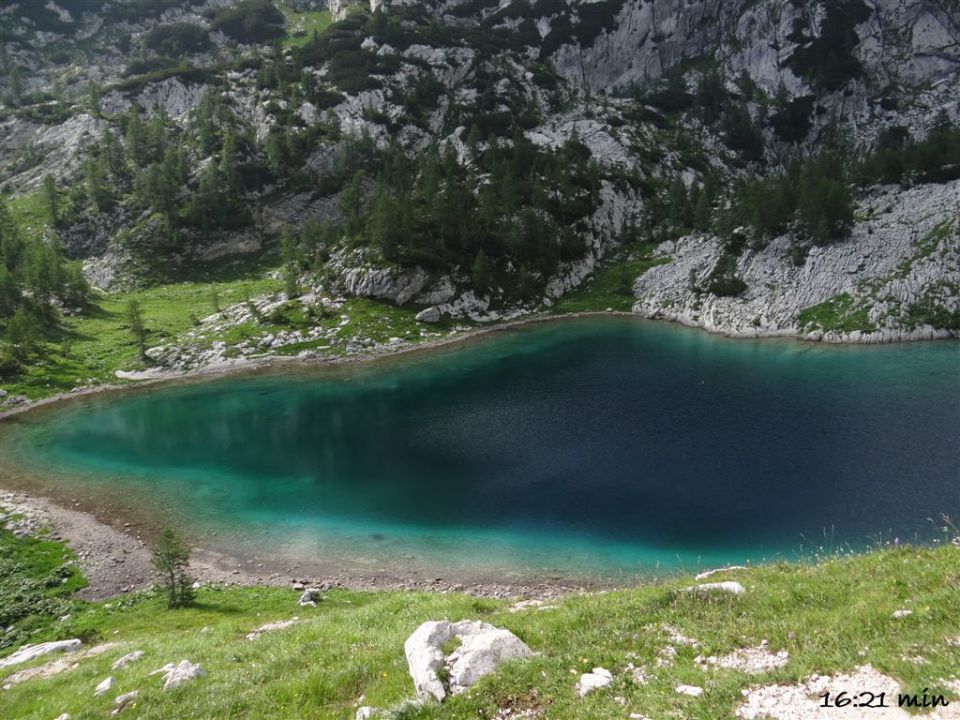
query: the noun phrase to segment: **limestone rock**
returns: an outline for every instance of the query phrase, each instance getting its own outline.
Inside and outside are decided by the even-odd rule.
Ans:
[[[427,323],[436,323],[440,321],[441,317],[440,311],[436,306],[432,306],[417,313],[414,319],[418,322]]]
[[[144,653],[138,650],[126,654],[114,662],[111,667],[112,670],[119,670],[132,663],[137,661],[143,657]]]
[[[322,597],[321,590],[317,588],[308,588],[303,591],[297,603],[302,607],[316,607],[318,602],[322,601]]]
[[[170,663],[150,674],[160,674],[164,675],[164,683],[163,690],[169,690],[175,688],[185,683],[207,675],[207,672],[198,664],[191,663],[187,660],[182,660],[176,664]]]
[[[511,632],[477,621],[464,621],[453,623],[446,621],[429,621],[422,624],[405,642],[404,648],[409,670],[419,699],[440,702],[450,693],[455,694],[461,693],[484,676],[494,671],[499,664],[505,661],[532,656],[531,650]],[[460,646],[445,657],[441,646],[454,639],[460,640]],[[445,684],[440,677],[440,670],[446,668],[449,683]]]
[[[736,595],[740,595],[744,593],[745,589],[740,583],[733,581],[723,581],[725,582],[705,583],[685,588],[685,592],[694,592],[699,594],[726,593]]]
[[[96,696],[102,695],[112,689],[114,684],[114,679],[112,676],[106,678],[97,685],[95,689],[94,694]]]
[[[692,697],[699,697],[704,693],[703,687],[687,685],[680,685],[675,688],[675,692],[679,694],[686,695]]]
[[[6,667],[31,661],[44,655],[56,652],[72,652],[78,650],[82,644],[81,640],[77,639],[47,642],[34,645],[28,645],[23,647],[4,659],[0,660],[0,668]]]
[[[246,635],[246,639],[249,641],[255,640],[262,635],[266,633],[287,628],[298,622],[296,618],[288,620],[271,622],[257,628]]]
[[[576,685],[576,692],[581,698],[594,691],[608,686],[612,683],[613,677],[610,671],[601,667],[596,667],[589,673],[585,673],[581,675]]]

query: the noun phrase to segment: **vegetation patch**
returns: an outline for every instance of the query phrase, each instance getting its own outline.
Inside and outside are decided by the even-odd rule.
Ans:
[[[856,304],[851,296],[846,292],[822,303],[802,310],[797,317],[798,326],[805,331],[820,330],[827,332],[838,332],[847,333],[858,331],[865,333],[877,331],[877,326],[868,319],[868,308]]]

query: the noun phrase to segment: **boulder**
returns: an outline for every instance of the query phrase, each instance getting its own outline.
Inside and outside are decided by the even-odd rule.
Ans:
[[[187,682],[207,675],[206,671],[198,664],[194,664],[185,659],[176,664],[170,663],[150,674],[164,674],[164,683],[163,690],[169,690],[175,688]]]
[[[675,688],[676,693],[693,697],[699,697],[704,693],[703,687],[686,685],[680,685]]]
[[[122,694],[116,697],[115,702],[115,708],[111,711],[111,715],[117,715],[124,711],[130,703],[131,704],[137,697],[139,692],[138,690],[134,690],[127,693]]]
[[[582,697],[596,690],[609,686],[613,679],[612,673],[608,670],[602,667],[598,667],[593,669],[590,673],[585,673],[581,675],[576,687],[577,694]]]
[[[415,319],[417,322],[428,323],[436,323],[440,321],[441,317],[440,310],[434,305],[423,310],[416,314]]]
[[[477,621],[463,621],[456,623],[445,621],[429,621],[422,624],[406,641],[404,647],[410,673],[419,699],[440,702],[449,694],[460,694],[482,677],[494,671],[498,665],[504,661],[532,656],[531,650],[510,631]],[[445,658],[442,648],[443,645],[457,638],[461,644]],[[440,677],[440,669],[446,669],[447,684]]]
[[[144,653],[138,650],[126,654],[114,662],[111,667],[112,670],[119,670],[129,664],[137,661],[143,657]]]
[[[355,716],[355,720],[369,720],[374,717],[377,713],[377,709],[373,707],[369,706],[361,706],[357,711]]]
[[[108,677],[105,679],[96,686],[94,693],[95,696],[99,696],[111,690],[114,684],[114,680],[113,677]]]
[[[316,588],[306,588],[300,596],[298,603],[301,607],[307,606],[312,607],[316,607],[318,602],[323,599],[320,589]]]
[[[31,661],[44,655],[56,652],[72,652],[78,650],[82,644],[81,640],[77,639],[47,642],[34,645],[28,645],[21,648],[9,656],[0,661],[0,668],[6,667]]]
[[[740,595],[744,593],[745,589],[740,583],[733,581],[723,581],[725,582],[705,583],[685,588],[685,592],[693,592],[701,594],[722,593],[727,593],[735,595]]]

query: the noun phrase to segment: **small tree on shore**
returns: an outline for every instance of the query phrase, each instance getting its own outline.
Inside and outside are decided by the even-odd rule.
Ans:
[[[130,300],[126,307],[127,322],[138,348],[139,354],[142,359],[146,359],[146,331],[140,306],[136,300]]]
[[[168,607],[172,608],[183,607],[190,604],[195,599],[195,592],[192,586],[193,581],[187,572],[189,563],[190,549],[186,542],[169,527],[165,527],[161,531],[153,551],[152,562],[158,574],[161,585],[168,596]]]

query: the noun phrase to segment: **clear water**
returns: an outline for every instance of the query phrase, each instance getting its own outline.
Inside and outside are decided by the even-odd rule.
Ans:
[[[932,343],[879,347],[829,347],[786,341],[733,341],[696,331],[628,319],[564,321],[499,332],[454,350],[363,366],[279,371],[86,399],[21,419],[0,436],[7,463],[65,489],[96,488],[159,517],[170,517],[209,546],[295,563],[325,565],[349,572],[444,573],[477,577],[600,576],[794,556],[821,547],[863,547],[878,540],[929,538],[941,513],[960,514],[960,343]]]

